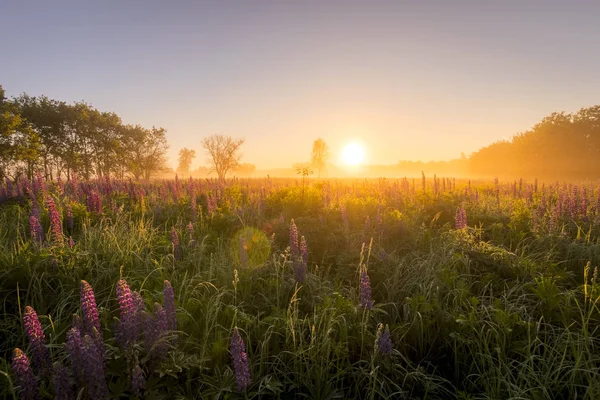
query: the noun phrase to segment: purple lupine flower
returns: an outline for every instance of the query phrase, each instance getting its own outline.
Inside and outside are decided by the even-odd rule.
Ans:
[[[380,323],[378,329],[376,342],[376,346],[378,350],[382,355],[387,356],[391,356],[393,348],[389,327],[386,323],[385,330],[383,328],[383,324]]]
[[[196,221],[198,212],[197,211],[197,201],[196,194],[194,190],[193,189],[190,195],[190,205],[191,217],[194,222]]]
[[[72,208],[70,204],[68,206],[67,204],[66,210],[67,226],[70,232],[72,233],[74,228],[74,224],[72,212]]]
[[[306,241],[303,235],[300,241],[300,254],[294,261],[296,280],[299,284],[305,281],[307,272],[308,252]]]
[[[245,270],[248,266],[248,255],[246,238],[242,235],[239,238],[239,250],[240,266]]]
[[[42,373],[46,374],[50,371],[51,365],[50,353],[45,343],[45,336],[38,318],[36,311],[31,307],[27,305],[23,318],[26,333],[30,342],[33,355],[34,366]]]
[[[168,280],[165,280],[163,289],[164,307],[164,311],[166,315],[167,329],[173,331],[177,330],[177,323],[175,301],[175,297],[173,288],[171,284]]]
[[[72,369],[75,373],[78,379],[79,384],[83,384],[85,382],[84,367],[85,361],[83,357],[83,344],[80,330],[74,327],[69,330],[66,335],[66,348],[71,364]]]
[[[362,267],[360,275],[360,299],[361,307],[367,309],[371,309],[373,304],[371,297],[371,290],[370,279],[368,275],[366,267]]]
[[[284,218],[283,213],[279,215],[278,223],[281,225],[283,225],[285,222]],[[599,196],[599,204],[600,202],[600,194]]]
[[[174,226],[173,228],[172,226],[171,233],[171,240],[173,248],[173,253],[175,260],[180,260],[181,258],[181,250],[178,232],[177,231]]]
[[[141,398],[146,387],[146,381],[142,370],[140,366],[136,365],[133,369],[131,375],[131,388],[134,395]]]
[[[340,207],[344,229],[347,232],[349,229],[349,224],[348,215],[345,203],[342,203],[341,202]]]
[[[68,240],[68,242],[67,240],[68,246],[69,248],[73,248],[75,246],[75,242],[74,240],[70,235]]]
[[[68,369],[58,362],[55,362],[53,368],[53,384],[55,395],[55,400],[71,400],[76,398],[75,393],[71,384],[69,373]]]
[[[145,351],[154,364],[159,362],[166,357],[169,345],[167,341],[163,339],[169,328],[168,324],[169,324],[165,310],[160,304],[155,303],[154,308],[154,317],[148,313],[143,313],[144,321]]]
[[[43,231],[41,223],[38,216],[32,215],[31,215],[29,219],[30,228],[30,232],[32,240],[35,243],[41,245],[43,241]]]
[[[100,353],[94,339],[88,335],[83,336],[83,347],[82,352],[84,360],[83,368],[85,373],[87,390],[90,398],[95,399],[108,399],[109,395],[104,372],[103,361],[103,357]]]
[[[61,221],[57,207],[52,197],[48,197],[46,202],[50,219],[52,239],[55,245],[63,245],[63,238]]]
[[[80,299],[83,317],[85,333],[91,334],[94,328],[99,333],[101,333],[101,328],[98,311],[93,290],[90,284],[83,279],[80,284]]]
[[[289,242],[292,260],[294,262],[296,262],[299,256],[299,249],[298,232],[294,219],[292,219],[290,224],[289,235]]]
[[[245,343],[240,335],[237,327],[235,326],[231,341],[230,350],[232,355],[238,391],[242,391],[250,385],[251,381],[248,359],[245,349]]]
[[[26,354],[21,349],[17,348],[14,351],[11,366],[15,376],[15,380],[17,384],[19,393],[22,400],[29,400],[40,399],[37,383]]]
[[[457,211],[455,217],[455,228],[458,230],[462,229],[467,227],[466,212],[463,206],[461,206]]]
[[[120,309],[120,321],[118,325],[116,338],[120,345],[125,348],[137,340],[138,333],[136,324],[137,308],[130,288],[125,279],[121,279],[117,284],[116,290]]]

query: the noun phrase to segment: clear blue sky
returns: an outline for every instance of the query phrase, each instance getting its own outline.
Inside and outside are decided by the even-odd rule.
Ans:
[[[0,1],[1,52],[0,81],[10,96],[25,92],[71,102],[83,99],[102,111],[115,111],[126,122],[167,128],[173,162],[180,147],[190,147],[199,153],[195,165],[206,162],[199,146],[200,138],[216,132],[245,138],[244,160],[261,168],[284,167],[308,159],[313,140],[323,136],[335,155],[343,144],[352,140],[362,141],[367,149],[367,163],[392,164],[401,159],[450,159],[529,128],[551,111],[570,111],[600,103],[600,1],[533,0],[477,1],[245,1],[4,1]]]

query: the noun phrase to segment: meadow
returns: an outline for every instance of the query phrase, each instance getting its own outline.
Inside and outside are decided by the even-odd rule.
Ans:
[[[0,188],[0,398],[31,398],[250,399],[600,399],[600,344],[598,340],[600,285],[596,266],[600,263],[600,189],[590,182],[473,181],[423,176],[417,179],[337,180],[232,179],[227,181],[188,179],[142,182],[106,178],[90,181],[7,180]]]

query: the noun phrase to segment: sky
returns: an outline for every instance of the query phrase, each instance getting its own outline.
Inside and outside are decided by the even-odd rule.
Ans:
[[[171,162],[175,167],[178,151],[185,146],[198,152],[193,167],[208,164],[199,140],[216,132],[245,139],[242,161],[255,164],[259,169],[286,167],[309,159],[313,141],[320,137],[328,143],[335,163],[344,144],[358,141],[366,148],[366,164],[392,164],[402,160],[448,160],[526,130],[553,111],[573,111],[600,103],[600,54],[597,50],[600,33],[600,1],[515,0],[359,1],[352,0],[254,1],[61,1],[0,0],[0,82],[9,96],[24,92],[70,102],[84,100],[100,110],[116,112],[127,123],[166,128]]]

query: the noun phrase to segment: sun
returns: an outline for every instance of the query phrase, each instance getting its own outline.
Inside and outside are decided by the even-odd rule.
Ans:
[[[365,153],[364,148],[360,144],[356,143],[350,143],[343,148],[342,155],[342,159],[345,164],[350,165],[357,165],[361,163],[364,159]]]

